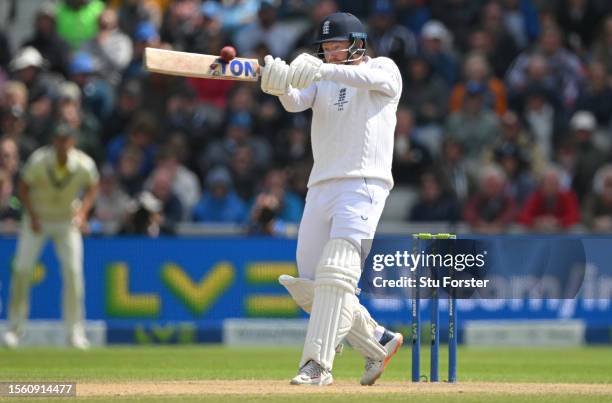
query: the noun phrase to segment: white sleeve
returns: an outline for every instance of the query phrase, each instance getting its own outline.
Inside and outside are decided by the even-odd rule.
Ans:
[[[400,72],[396,65],[391,59],[385,58],[377,58],[376,61],[372,61],[367,64],[363,63],[357,66],[349,65],[340,65],[324,63],[321,67],[322,80],[336,81],[357,88],[362,88],[374,91],[379,91],[390,97],[395,97],[400,94],[402,85]]]
[[[316,84],[313,84],[308,87],[302,90],[291,88],[287,95],[282,95],[278,97],[285,110],[289,112],[301,112],[308,109],[312,107],[315,97],[317,90]]]

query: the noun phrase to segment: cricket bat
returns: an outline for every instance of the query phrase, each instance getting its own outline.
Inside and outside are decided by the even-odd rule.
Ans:
[[[147,47],[145,51],[144,61],[145,67],[148,71],[156,73],[179,76],[201,78],[246,81],[258,81],[260,74],[260,69],[257,59],[244,58],[235,58],[226,63],[218,56],[176,51]]]

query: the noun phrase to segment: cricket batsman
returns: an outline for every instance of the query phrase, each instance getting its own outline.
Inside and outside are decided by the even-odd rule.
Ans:
[[[336,350],[345,339],[364,356],[366,363],[361,385],[372,385],[381,375],[387,363],[403,343],[402,335],[388,331],[373,320],[356,296],[357,285],[361,275],[361,240],[373,238],[387,197],[393,185],[391,170],[396,112],[402,89],[400,71],[391,59],[383,57],[371,58],[365,55],[367,35],[360,20],[348,13],[333,13],[323,20],[318,31],[318,58],[306,53],[300,55],[289,65],[281,59],[266,55],[261,82],[262,91],[277,97],[288,112],[300,112],[311,108],[313,112],[311,135],[314,163],[309,179],[304,213],[299,227],[297,251],[298,279],[284,274],[279,279],[300,307],[311,314],[298,375],[291,380],[292,385],[328,385],[333,382],[332,369]]]
[[[87,349],[89,344],[84,331],[83,243],[81,231],[86,229],[88,214],[96,197],[98,186],[98,172],[94,161],[83,152],[75,148],[74,129],[61,124],[55,130],[51,145],[42,147],[35,151],[27,161],[22,171],[18,191],[24,210],[24,214],[19,232],[16,255],[13,270],[8,310],[9,330],[4,336],[4,342],[7,347],[16,348],[29,312],[29,296],[33,271],[47,239],[52,239],[62,268],[63,286],[63,317],[65,322],[68,344],[79,349]]]

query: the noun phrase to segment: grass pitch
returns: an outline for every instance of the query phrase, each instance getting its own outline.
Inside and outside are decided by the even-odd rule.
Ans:
[[[459,348],[458,384],[411,384],[410,379],[410,348],[403,348],[391,362],[375,387],[361,387],[358,383],[363,367],[363,361],[357,353],[349,349],[336,359],[334,370],[335,385],[327,388],[292,387],[287,384],[296,371],[301,350],[294,348],[227,348],[219,346],[131,347],[97,348],[87,352],[64,349],[42,349],[0,350],[0,381],[77,381],[78,400],[107,401],[111,398],[120,401],[192,401],[255,402],[303,402],[315,400],[334,402],[411,401],[424,402],[442,401],[455,402],[479,401],[496,402],[516,401],[563,402],[612,402],[612,346],[559,349],[493,348]],[[440,379],[446,379],[446,346],[441,346]],[[422,349],[422,375],[429,373],[428,350]]]

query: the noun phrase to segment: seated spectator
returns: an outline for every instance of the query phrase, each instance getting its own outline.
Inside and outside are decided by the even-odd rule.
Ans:
[[[122,72],[132,58],[132,40],[118,29],[118,18],[115,10],[107,8],[100,15],[98,19],[98,31],[96,36],[82,45],[81,50],[91,55],[101,77],[106,80],[115,88],[120,82],[122,77]]]
[[[487,109],[494,111],[498,116],[502,116],[507,108],[507,103],[505,87],[503,82],[495,77],[491,76],[490,68],[484,56],[478,53],[472,53],[465,57],[463,76],[464,74],[464,80],[454,86],[450,96],[450,112],[457,112],[463,108],[466,98],[466,91],[467,83],[478,83],[485,87],[484,98]]]
[[[472,180],[472,171],[476,169],[470,166],[470,161],[467,160],[462,143],[451,137],[444,139],[442,147],[442,155],[440,159],[440,171],[447,182],[450,189],[462,204],[466,201],[473,187]]]
[[[247,210],[245,204],[236,194],[233,188],[232,180],[229,171],[224,167],[219,166],[211,170],[206,177],[205,185],[205,191],[200,201],[197,203],[192,212],[192,219],[196,222],[219,223],[228,223],[239,224],[244,223],[247,215]]]
[[[399,106],[397,113],[397,123],[395,129],[395,134],[393,164],[392,168],[394,180],[400,184],[417,185],[421,176],[425,171],[430,169],[433,163],[433,158],[428,148],[423,144],[413,135],[416,131],[413,113],[410,109],[404,106]]]
[[[495,113],[485,108],[485,96],[487,89],[483,84],[471,81],[466,84],[465,91],[465,101],[462,109],[450,115],[447,121],[446,129],[447,135],[462,143],[463,148],[465,149],[467,158],[474,160],[479,160],[484,149],[492,147],[491,146],[499,135],[500,129],[499,120]]]
[[[165,170],[170,176],[172,191],[180,201],[183,208],[183,215],[180,219],[184,220],[188,218],[189,213],[201,197],[201,191],[199,181],[196,175],[181,163],[177,151],[171,148],[166,148],[161,150],[157,158],[157,162],[156,167]],[[149,187],[150,183],[146,183],[144,187]]]
[[[167,233],[175,233],[177,224],[182,221],[183,213],[183,207],[179,199],[172,189],[172,177],[170,172],[164,168],[156,168],[151,175],[149,190],[154,197],[160,201],[161,205],[161,210],[163,217],[161,223],[162,230]]]
[[[601,30],[594,44],[592,53],[594,60],[601,63],[605,66],[606,72],[608,75],[612,75],[612,15],[608,15],[601,26]]]
[[[582,56],[586,54],[587,50],[590,49],[596,32],[594,27],[598,27],[602,16],[594,1],[560,0],[557,6],[557,20],[560,27],[567,37],[566,41],[570,49]]]
[[[133,145],[129,145],[121,149],[116,166],[115,164],[118,181],[122,189],[131,197],[136,197],[142,190],[145,177],[142,172],[142,167],[144,159],[144,152],[139,148]]]
[[[5,111],[4,110],[0,116],[0,133],[4,137],[12,139],[18,146],[20,156],[20,160],[25,161],[30,154],[41,144],[32,137],[27,131],[27,124],[25,111],[18,107],[13,107]]]
[[[50,70],[61,74],[65,77],[68,77],[68,67],[70,60],[70,45],[62,38],[58,34],[56,28],[56,6],[49,2],[45,2],[37,9],[34,25],[34,33],[32,37],[23,44],[24,47],[29,46],[36,48],[48,63]]]
[[[118,23],[120,30],[132,38],[135,36],[138,24],[148,21],[160,26],[162,17],[161,5],[158,1],[153,2],[144,0],[133,0],[127,1],[119,0],[111,3],[112,7],[117,9],[118,17]]]
[[[369,21],[368,38],[368,46],[371,46],[377,56],[382,56],[392,58],[401,70],[405,68],[409,59],[417,53],[417,42],[415,36],[410,30],[396,22],[395,11],[391,0],[376,0],[373,5],[373,9],[370,15]]]
[[[535,182],[529,169],[529,163],[522,150],[512,143],[505,143],[494,150],[495,160],[503,170],[506,177],[506,191],[516,202],[520,209],[526,200],[531,194],[535,187]]]
[[[71,45],[72,49],[76,50],[86,41],[93,38],[98,30],[98,19],[105,7],[103,0],[63,0],[58,6],[56,15],[57,21],[57,31],[59,35]]]
[[[107,147],[107,161],[114,166],[116,166],[123,151],[126,147],[133,147],[143,152],[140,159],[141,163],[138,169],[138,173],[142,176],[147,176],[151,171],[153,167],[156,150],[155,142],[157,135],[157,121],[154,116],[145,112],[141,112],[132,117],[125,134],[123,133],[111,140]]]
[[[584,223],[588,226],[590,230],[601,233],[608,233],[612,232],[612,165],[608,164],[601,167],[597,172],[593,180],[593,187],[591,192],[584,203],[583,214]]]
[[[495,234],[504,232],[515,217],[516,209],[515,201],[512,196],[508,194],[506,184],[506,177],[503,170],[493,164],[484,168],[481,174],[478,193],[471,198],[467,203],[464,210],[464,219],[470,226],[472,231],[479,233]]]
[[[545,161],[549,162],[553,160],[554,152],[560,145],[566,132],[566,122],[562,113],[556,110],[547,90],[540,86],[534,85],[527,90],[525,94],[525,100],[521,115],[526,129],[532,134],[534,143],[540,153]]]
[[[460,206],[458,201],[451,190],[444,189],[443,185],[439,178],[434,173],[428,172],[421,175],[421,185],[418,202],[411,208],[408,219],[412,222],[446,221],[452,223],[457,222],[460,218]]]
[[[173,44],[176,50],[185,51],[190,51],[195,38],[200,28],[198,23],[201,19],[200,10],[200,0],[182,0],[180,1],[173,1],[168,3],[160,29],[160,34],[162,41]]]
[[[603,150],[595,144],[593,137],[597,128],[596,119],[592,113],[585,111],[578,111],[572,117],[570,123],[572,139],[577,153],[572,186],[581,202],[592,187],[591,183],[595,173],[605,162],[610,161],[610,153]]]
[[[82,109],[81,92],[78,86],[74,83],[67,81],[60,86],[59,93],[59,99],[57,105],[57,121],[67,125],[73,129],[76,137],[76,146],[83,151],[99,162],[102,158],[100,147],[100,133],[101,129],[100,124],[94,115],[87,111]]]
[[[520,49],[524,49],[535,40],[536,40],[541,29],[541,25],[543,25],[545,10],[541,10],[539,15],[533,0],[504,0],[502,3],[504,7],[503,14],[503,24],[514,39]]]
[[[504,21],[505,11],[500,3],[496,2],[490,2],[482,8],[480,21],[482,31],[478,30],[471,33],[470,38],[470,46],[473,46],[479,42],[485,42],[483,54],[486,55],[495,75],[499,78],[503,78],[506,71],[518,54],[519,50],[516,42],[514,38],[510,33]],[[479,49],[472,48],[471,51],[479,51]]]
[[[277,16],[278,12],[277,7],[272,0],[261,0],[257,16],[257,21],[245,26],[237,32],[233,39],[239,54],[247,56],[253,54],[256,46],[263,42],[266,46],[275,57],[286,58],[295,43],[303,31],[298,24],[290,24],[278,20]]]
[[[452,35],[442,23],[435,20],[431,20],[424,25],[421,35],[421,52],[433,67],[433,71],[445,80],[446,84],[450,86],[454,85],[457,78],[457,63],[452,52]]]
[[[424,25],[431,17],[431,13],[428,6],[422,0],[405,0],[401,1],[396,1],[395,5],[398,21],[412,31],[415,35],[419,35]]]
[[[286,223],[298,223],[301,219],[304,207],[304,203],[302,199],[290,190],[288,188],[288,179],[286,170],[278,168],[273,168],[267,172],[263,182],[263,187],[260,193],[268,194],[274,196],[278,203],[276,217]]]
[[[577,110],[582,110],[590,112],[594,114],[597,120],[598,125],[604,127],[609,127],[612,123],[612,89],[603,63],[597,62],[592,62],[589,67],[587,81],[577,102]]]
[[[246,203],[251,201],[255,194],[255,188],[260,176],[260,172],[256,169],[253,157],[253,153],[250,147],[246,145],[236,148],[229,167],[231,171],[231,175],[234,179],[235,191],[242,201]]]
[[[0,169],[4,170],[12,179],[15,186],[20,166],[20,162],[18,145],[16,141],[12,138],[8,136],[2,136],[0,139]]]
[[[99,121],[106,121],[112,113],[114,101],[114,88],[106,80],[99,78],[100,69],[97,67],[93,58],[89,53],[79,52],[74,55],[69,66],[70,80],[77,84],[80,88],[83,95],[83,108],[94,114]]]
[[[0,89],[0,110],[5,110],[14,107],[20,108],[24,110],[28,109],[28,90],[24,83],[17,81],[6,81]]]
[[[163,125],[168,132],[172,132],[179,131],[186,134],[190,145],[194,153],[201,151],[210,140],[210,123],[206,113],[200,105],[195,92],[193,88],[187,86],[171,94],[167,94],[166,99],[167,99]],[[200,80],[203,81],[221,81],[219,80]]]
[[[0,168],[0,223],[4,224],[9,223],[16,225],[20,218],[21,214],[21,204],[15,193],[14,184],[11,175],[7,170]]]
[[[255,165],[257,169],[265,169],[269,164],[271,160],[272,154],[271,148],[265,140],[252,135],[251,131],[252,125],[252,117],[247,113],[241,112],[230,116],[227,128],[223,139],[211,143],[200,157],[200,169],[205,172],[207,167],[217,165],[228,165],[237,147],[247,145],[252,149]]]
[[[519,222],[535,232],[557,232],[569,229],[580,221],[580,213],[578,201],[575,193],[570,190],[564,190],[561,186],[561,171],[556,167],[551,166],[546,168],[542,176],[538,187],[527,200],[524,207],[519,216]]]
[[[280,134],[275,142],[276,148],[275,153],[276,157],[275,160],[285,165],[288,165],[311,159],[312,155],[310,147],[308,127],[302,124],[294,124],[285,130],[279,133]]]
[[[414,111],[417,125],[420,126],[431,124],[442,124],[448,110],[448,84],[437,74],[433,70],[431,65],[425,57],[421,56],[415,56],[408,64],[405,75],[405,88],[410,88],[410,91],[402,91],[401,100],[401,104],[408,106]]]
[[[108,120],[106,121],[102,139],[103,144],[107,144],[112,138],[126,131],[132,117],[138,113],[142,105],[142,89],[140,83],[136,80],[129,80],[122,85],[119,89],[116,103],[114,104],[114,108]]]
[[[102,233],[106,235],[112,235],[118,232],[125,221],[132,207],[133,201],[121,188],[118,183],[115,173],[112,167],[108,165],[101,169],[99,192],[94,205],[94,210],[91,218],[90,227],[94,233]]]
[[[561,32],[557,28],[550,27],[543,29],[535,48],[524,52],[519,55],[508,72],[506,81],[510,92],[514,93],[523,91],[532,84],[529,79],[528,71],[531,59],[536,55],[545,59],[550,72],[545,76],[554,86],[554,88],[560,90],[562,106],[566,110],[571,110],[574,106],[585,77],[584,70],[581,62],[575,54],[563,47]]]
[[[146,47],[159,47],[160,43],[159,35],[155,26],[150,22],[140,22],[136,27],[134,35],[133,34],[132,58],[123,72],[123,80],[138,79],[147,74],[144,68],[143,59],[144,61],[144,51]]]
[[[472,0],[435,0],[427,3],[432,13],[432,18],[440,20],[454,36],[454,41],[460,51],[465,51],[467,42],[467,37],[470,31],[471,27],[476,26],[482,2],[476,2]],[[426,22],[422,33],[424,36],[427,26]]]

